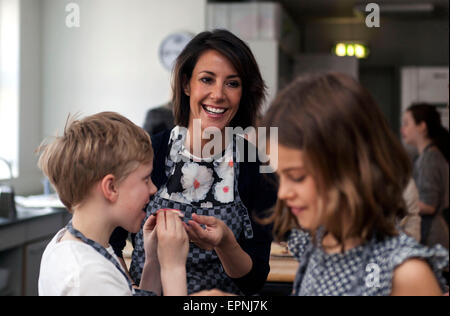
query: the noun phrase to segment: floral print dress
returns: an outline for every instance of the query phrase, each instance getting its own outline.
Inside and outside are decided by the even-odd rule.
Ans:
[[[175,164],[165,188],[161,193],[161,197],[166,199],[189,204],[199,207],[210,208],[225,203],[231,203],[234,199],[234,192],[233,188],[234,180],[233,144],[231,142],[220,156],[202,159],[193,156],[185,147],[184,142],[186,135],[186,131],[176,126],[171,132],[170,143],[171,148],[170,153],[170,160]]]
[[[241,235],[247,239],[253,239],[253,230],[248,212],[240,197],[238,188],[239,168],[239,155],[236,144],[236,135],[222,154],[208,159],[200,159],[190,154],[184,145],[187,131],[176,126],[172,131],[169,143],[170,150],[166,159],[166,174],[168,178],[167,183],[161,186],[159,190],[152,199],[147,209],[147,218],[161,209],[166,208],[180,210],[184,215],[185,222],[191,219],[194,213],[205,216],[213,216],[223,221],[232,231],[236,239],[241,239]],[[217,255],[214,251],[203,250],[191,242],[186,265],[188,293],[193,293],[204,290],[217,288],[224,291],[237,294],[243,294],[232,280],[227,276]],[[135,247],[133,252],[130,273],[135,283],[139,284],[145,259],[142,236],[142,230],[135,236]]]

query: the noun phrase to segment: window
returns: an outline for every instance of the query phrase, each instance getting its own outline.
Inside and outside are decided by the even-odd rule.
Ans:
[[[19,132],[18,128],[19,106],[19,0],[0,0],[0,179],[7,179],[11,177],[18,177],[18,140]]]

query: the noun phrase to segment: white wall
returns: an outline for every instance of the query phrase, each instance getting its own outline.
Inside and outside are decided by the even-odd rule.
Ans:
[[[42,116],[44,136],[54,135],[56,130],[62,131],[68,113],[80,112],[85,115],[107,110],[116,111],[126,116],[139,125],[143,124],[146,111],[150,108],[166,103],[170,98],[170,73],[163,68],[159,61],[158,52],[160,43],[168,34],[178,31],[187,31],[195,34],[204,30],[205,20],[206,0],[99,0],[43,0],[43,109]],[[65,6],[72,1],[80,6],[80,28],[68,28],[65,24],[66,17],[69,13],[65,12]]]
[[[170,73],[163,68],[159,61],[158,52],[160,42],[169,34],[177,31],[202,32],[205,27],[206,0],[102,0],[21,0],[20,80],[19,147],[19,178],[12,181],[16,194],[26,195],[42,193],[41,179],[42,175],[36,164],[37,158],[34,151],[45,137],[54,135],[56,130],[62,131],[68,113],[80,113],[84,116],[101,111],[111,110],[122,113],[137,124],[142,126],[147,109],[167,102],[170,97]],[[80,6],[80,28],[67,28],[65,24],[66,17],[69,13],[65,11],[66,4],[73,2]]]
[[[19,177],[11,181],[17,194],[34,194],[42,187],[40,182],[42,175],[36,165],[37,158],[34,152],[42,140],[41,101],[41,23],[41,0],[20,0],[20,63],[19,78],[20,82],[19,95]]]
[[[267,97],[263,105],[262,109],[263,113],[267,110],[270,104],[275,98],[278,91],[279,67],[278,63],[279,57],[279,42],[272,40],[261,40],[259,41],[253,40],[247,42],[254,55],[260,69],[261,74],[264,80],[267,87]]]
[[[19,150],[18,145],[19,99],[19,75],[20,23],[20,2],[17,0],[0,0],[0,181],[12,177],[17,177],[18,167],[18,154]]]

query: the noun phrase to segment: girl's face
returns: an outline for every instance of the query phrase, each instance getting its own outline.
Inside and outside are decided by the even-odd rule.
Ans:
[[[420,138],[423,132],[423,128],[422,124],[417,125],[415,122],[411,112],[407,111],[403,115],[401,132],[404,142],[409,145],[413,146],[417,146],[418,139]]]
[[[192,127],[194,119],[201,119],[201,124],[202,130],[208,127],[215,127],[223,131],[228,126],[238,110],[242,94],[242,82],[235,68],[227,58],[215,50],[207,50],[200,56],[194,69],[190,80],[185,88],[185,92],[190,98],[190,115],[189,126]]]
[[[118,217],[117,221],[120,226],[131,232],[135,233],[139,231],[146,214],[147,213],[143,211],[149,202],[150,197],[156,193],[157,189],[151,179],[152,163],[142,164],[122,181],[118,185],[117,217]]]
[[[278,167],[277,172],[280,180],[278,194],[278,198],[284,201],[300,226],[306,230],[313,231],[317,229],[319,225],[318,221],[319,217],[318,212],[318,195],[315,181],[311,175],[309,175],[304,166],[304,154],[302,150],[298,150],[279,145],[278,150]]]

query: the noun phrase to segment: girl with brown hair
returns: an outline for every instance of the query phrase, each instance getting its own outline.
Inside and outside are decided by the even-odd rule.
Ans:
[[[278,205],[271,219],[274,223],[275,236],[279,240],[288,240],[289,249],[300,260],[300,267],[294,284],[293,295],[440,295],[444,285],[440,270],[448,264],[448,252],[440,246],[430,249],[420,245],[413,239],[397,229],[397,220],[405,215],[406,207],[402,194],[410,179],[411,168],[407,156],[400,143],[389,129],[386,120],[368,92],[359,83],[345,75],[331,73],[301,77],[281,92],[270,108],[265,118],[265,127],[278,127],[278,156],[270,159],[277,159],[279,182]]]

